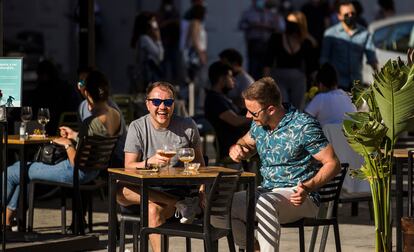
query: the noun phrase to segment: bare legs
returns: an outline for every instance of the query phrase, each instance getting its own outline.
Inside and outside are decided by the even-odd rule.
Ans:
[[[175,196],[162,192],[153,190],[149,190],[148,196],[149,200],[148,209],[148,223],[149,227],[156,227],[164,223],[168,218],[172,217],[175,211],[175,204],[178,200]],[[123,206],[127,206],[136,204],[140,204],[140,199],[139,188],[135,186],[122,184],[119,189],[117,193],[117,202]],[[159,252],[161,249],[161,242],[160,235],[151,234],[149,237],[153,252]]]

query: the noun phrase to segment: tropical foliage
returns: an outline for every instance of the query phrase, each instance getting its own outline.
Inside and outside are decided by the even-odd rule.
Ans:
[[[391,251],[391,206],[390,195],[391,173],[393,165],[393,156],[394,146],[400,134],[405,131],[410,130],[414,123],[414,103],[412,98],[414,93],[414,66],[405,63],[399,60],[390,60],[383,66],[381,70],[375,73],[372,85],[364,87],[356,81],[353,90],[353,100],[357,106],[366,103],[369,108],[369,112],[361,112],[349,113],[349,119],[344,120],[343,127],[344,133],[352,148],[358,153],[363,156],[365,162],[360,169],[353,171],[353,175],[358,178],[368,180],[370,184],[373,200],[376,231],[376,251]]]

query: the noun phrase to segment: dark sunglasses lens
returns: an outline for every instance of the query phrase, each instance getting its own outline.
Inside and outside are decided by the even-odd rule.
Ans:
[[[168,107],[171,107],[174,102],[174,100],[172,99],[168,99],[164,100],[164,105]]]
[[[161,99],[151,99],[152,104],[155,106],[161,106],[159,105],[163,102],[162,101]]]

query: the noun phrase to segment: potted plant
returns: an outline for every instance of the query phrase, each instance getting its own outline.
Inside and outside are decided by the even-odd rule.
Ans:
[[[353,100],[358,107],[365,101],[369,108],[369,112],[362,112],[348,113],[349,118],[344,121],[343,126],[344,134],[353,149],[358,153],[363,156],[365,162],[361,168],[356,170],[352,171],[352,175],[358,178],[368,180],[370,184],[374,209],[374,215],[376,235],[376,251],[391,251],[392,228],[391,225],[391,202],[390,198],[391,178],[393,163],[393,153],[395,144],[399,135],[403,132],[411,129],[414,124],[414,103],[412,99],[414,92],[414,67],[411,62],[405,63],[398,58],[397,60],[389,60],[378,72],[374,73],[374,80],[371,86],[365,87],[356,82],[353,89]]]

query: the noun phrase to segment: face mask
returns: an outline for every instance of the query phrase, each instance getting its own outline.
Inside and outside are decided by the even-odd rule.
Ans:
[[[356,17],[354,16],[345,16],[344,19],[344,23],[350,28],[354,28],[356,25]]]
[[[286,33],[289,34],[300,34],[300,29],[298,24],[294,22],[288,21],[286,21]]]

